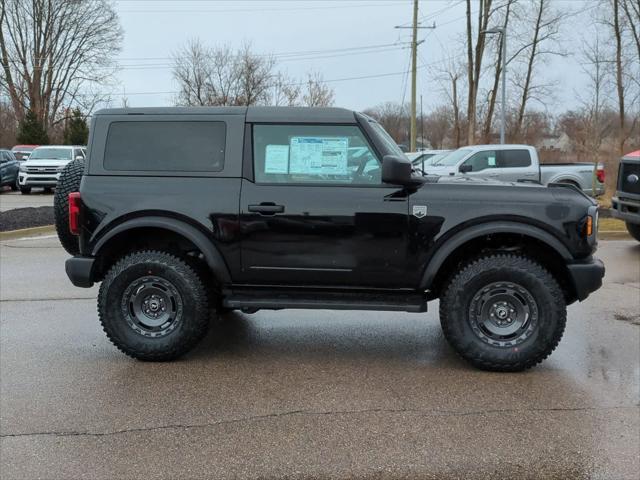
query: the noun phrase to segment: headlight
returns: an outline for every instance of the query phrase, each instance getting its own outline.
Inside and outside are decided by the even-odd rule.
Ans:
[[[64,170],[65,166],[62,166],[57,168],[57,172],[62,172]]]
[[[21,163],[19,166],[19,171],[24,173],[25,171],[26,173],[27,169],[26,165],[23,164],[25,163]]]

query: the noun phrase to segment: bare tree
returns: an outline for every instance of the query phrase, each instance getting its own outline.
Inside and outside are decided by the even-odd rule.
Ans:
[[[118,17],[111,2],[106,0],[30,0],[0,0],[0,57],[2,68],[0,87],[9,97],[18,121],[22,120],[29,107],[43,124],[50,127],[58,120],[57,116],[65,108],[79,104],[87,112],[101,95],[90,91],[92,87],[104,85],[114,70],[113,56],[120,50],[122,32]]]
[[[291,83],[291,80],[286,75],[280,72],[273,79],[270,97],[270,104],[277,106],[298,106],[301,93],[300,83]]]
[[[250,44],[245,44],[238,52],[234,52],[227,46],[212,49],[206,46],[199,39],[193,39],[173,55],[173,75],[179,86],[176,103],[180,105],[210,105],[217,106],[262,104],[267,103],[272,84],[274,61],[270,56],[260,56],[252,53]]]
[[[488,143],[491,132],[491,129],[495,107],[499,84],[501,78],[503,73],[502,70],[503,44],[505,37],[504,35],[500,35],[496,46],[497,54],[494,70],[494,74],[493,85],[490,91],[482,136],[484,141]],[[505,11],[502,22],[502,28],[506,31],[510,19],[512,6],[516,0],[507,0]]]
[[[451,141],[452,145],[456,148],[460,147],[462,141],[463,119],[460,110],[460,105],[462,101],[461,93],[465,87],[460,83],[464,81],[464,73],[465,67],[461,62],[457,61],[455,56],[449,54],[446,61],[438,72],[437,77],[441,92],[447,97],[450,105],[450,110],[452,117],[451,122],[452,126]]]
[[[333,89],[324,83],[323,77],[320,73],[317,72],[313,73],[309,73],[305,85],[306,90],[302,97],[302,102],[305,106],[314,107],[325,107],[333,105],[334,99],[334,93]]]
[[[473,45],[474,39],[474,30],[472,26],[472,17],[471,0],[466,0],[466,28],[467,50],[467,70],[468,86],[467,109],[467,143],[471,145],[475,143],[476,139],[476,121],[477,99],[480,82],[480,76],[482,69],[482,63],[485,47],[485,35],[482,33],[487,29],[489,20],[493,12],[492,7],[492,0],[479,0],[475,3],[478,7],[478,12],[477,23],[475,33],[475,49]]]
[[[517,81],[513,83],[520,91],[515,122],[511,133],[517,138],[521,135],[527,107],[530,101],[535,98],[544,103],[543,98],[550,98],[551,94],[546,88],[549,84],[534,81],[537,76],[536,67],[550,55],[563,55],[564,53],[559,47],[558,42],[563,15],[550,7],[550,0],[536,0],[522,12],[521,16],[524,20],[524,27],[530,25],[530,19],[533,19],[532,33],[516,51],[509,61],[516,59],[524,52],[524,73],[520,76],[514,75]]]
[[[406,108],[404,108],[402,104],[394,102],[386,102],[371,108],[367,109],[363,112],[376,119],[381,125],[398,144],[405,143],[409,137],[409,119]]]
[[[275,60],[271,55],[261,56],[252,53],[250,43],[245,43],[237,55],[236,63],[238,72],[239,87],[235,103],[241,105],[266,104],[269,97],[269,92],[272,82],[272,74],[275,64]]]

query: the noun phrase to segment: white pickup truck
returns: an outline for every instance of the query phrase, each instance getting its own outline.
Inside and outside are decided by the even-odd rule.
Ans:
[[[565,163],[541,165],[535,148],[527,145],[477,145],[460,148],[446,155],[424,169],[426,174],[460,176],[468,176],[495,179],[505,181],[533,181],[546,185],[550,183],[566,183],[575,185],[587,194],[593,196],[601,195],[604,191],[604,171],[602,167],[593,163]]]

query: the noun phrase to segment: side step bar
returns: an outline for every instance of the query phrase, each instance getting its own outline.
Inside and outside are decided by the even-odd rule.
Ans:
[[[414,293],[358,292],[338,292],[316,291],[302,292],[298,291],[288,292],[269,290],[237,290],[225,291],[223,305],[228,308],[257,310],[262,309],[319,309],[342,310],[367,310],[388,311],[427,312],[427,301],[425,295]]]

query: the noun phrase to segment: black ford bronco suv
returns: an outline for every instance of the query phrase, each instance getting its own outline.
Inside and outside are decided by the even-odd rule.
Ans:
[[[424,177],[413,172],[410,163],[380,124],[362,114],[339,108],[208,107],[183,108],[115,109],[99,111],[93,118],[86,162],[69,164],[56,191],[57,226],[62,243],[74,256],[66,261],[66,272],[75,286],[88,287],[99,281],[98,313],[107,336],[123,353],[142,360],[173,360],[193,348],[204,335],[213,316],[232,308],[251,313],[261,309],[337,309],[425,312],[429,300],[439,299],[440,319],[447,340],[460,355],[479,368],[502,371],[520,371],[543,361],[556,347],[565,329],[567,304],[584,299],[603,284],[604,264],[592,256],[597,246],[597,205],[572,185],[543,186],[529,182],[506,183],[450,177]]]

